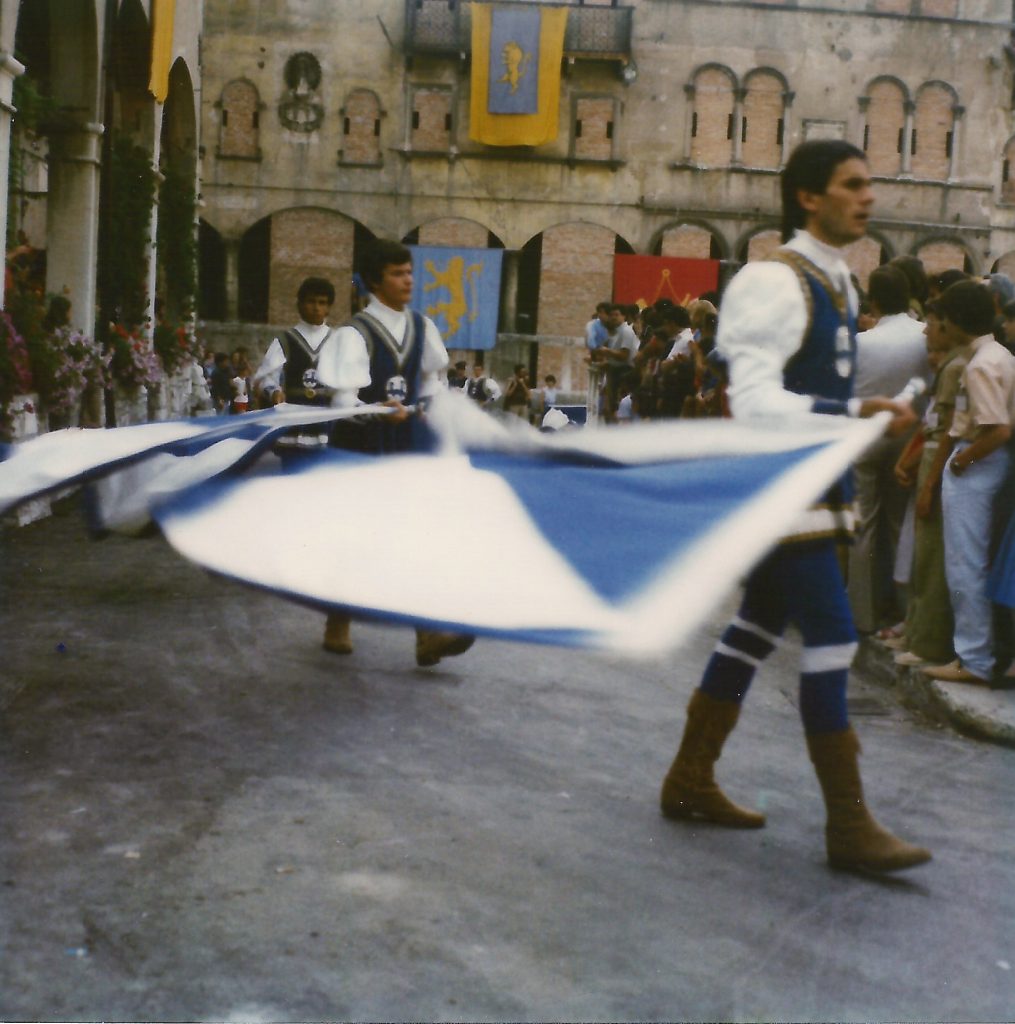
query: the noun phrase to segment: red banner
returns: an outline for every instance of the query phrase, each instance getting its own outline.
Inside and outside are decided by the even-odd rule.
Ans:
[[[637,255],[616,255],[614,263],[614,301],[627,304],[637,304],[642,307],[651,305],[660,299],[667,298],[679,305],[685,305],[705,292],[717,290],[719,275],[719,261],[699,259]]]

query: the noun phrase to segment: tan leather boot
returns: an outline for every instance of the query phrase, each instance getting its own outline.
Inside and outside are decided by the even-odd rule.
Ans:
[[[843,731],[825,734],[814,734],[807,737],[809,752],[822,788],[827,811],[826,844],[829,865],[836,868],[884,872],[903,870],[929,861],[932,855],[928,850],[908,843],[894,836],[875,821],[864,804],[858,761],[860,743],[851,727]]]
[[[327,616],[323,644],[324,649],[332,653],[347,655],[352,653],[353,649],[350,637],[350,620],[348,616],[332,613]]]
[[[759,828],[765,825],[765,815],[739,806],[725,796],[714,780],[714,765],[721,755],[723,744],[735,726],[739,716],[740,705],[734,702],[716,700],[699,689],[693,694],[688,706],[687,720],[682,740],[675,759],[662,785],[661,809],[664,816],[675,819],[700,819],[735,828]]]
[[[466,652],[473,644],[476,638],[471,635],[417,629],[416,652],[417,665],[421,667],[427,667],[435,665],[444,657],[454,656]]]

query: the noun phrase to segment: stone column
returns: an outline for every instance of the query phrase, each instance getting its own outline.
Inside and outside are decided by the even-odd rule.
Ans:
[[[906,100],[904,104],[905,117],[903,130],[900,173],[906,175],[911,174],[915,104],[912,100]]]
[[[740,87],[734,90],[734,103],[732,113],[732,135],[731,166],[737,167],[742,164],[742,152],[744,125],[744,101],[746,97],[746,88]]]
[[[505,250],[503,256],[500,301],[499,329],[506,333],[517,333],[517,304],[520,260],[520,250]]]
[[[957,104],[952,107],[953,119],[950,140],[948,178],[949,182],[955,179],[957,166],[957,156],[959,148],[959,140],[958,136],[965,109],[962,105]]]
[[[225,320],[234,322],[239,320],[239,259],[241,243],[241,239],[235,238],[233,239],[223,239],[225,251],[225,297],[226,301]]]
[[[12,102],[12,96],[14,80],[25,72],[25,67],[9,53],[0,50],[0,225],[7,225],[11,128],[12,117],[15,112]],[[0,274],[0,307],[4,299],[4,282]]]
[[[687,114],[685,118],[684,147],[682,162],[690,163],[692,154],[693,142],[692,130],[694,118],[696,113],[696,86],[692,83],[684,84],[684,89],[687,100]]]
[[[66,295],[72,301],[72,324],[90,335],[94,329],[97,263],[102,124],[85,123],[50,136],[50,146],[47,209],[47,291]]]

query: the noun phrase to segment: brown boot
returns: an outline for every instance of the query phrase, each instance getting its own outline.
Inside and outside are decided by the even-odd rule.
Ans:
[[[904,842],[880,826],[871,816],[864,803],[858,763],[860,744],[851,727],[839,732],[809,735],[807,739],[810,755],[823,791],[827,811],[826,842],[829,865],[835,868],[887,872],[901,870],[927,862],[932,854],[926,849]]]
[[[427,667],[435,665],[444,657],[454,656],[466,652],[473,644],[476,638],[471,635],[417,629],[416,652],[417,665],[421,667]]]
[[[347,655],[352,653],[353,649],[350,637],[350,620],[348,616],[332,613],[327,616],[323,644],[324,649],[335,654]]]
[[[721,755],[723,743],[735,727],[741,706],[735,702],[716,700],[699,689],[693,694],[688,707],[687,721],[679,750],[662,786],[661,809],[664,817],[680,819],[696,818],[736,828],[759,828],[765,826],[765,815],[738,806],[725,796],[714,780],[713,767]]]

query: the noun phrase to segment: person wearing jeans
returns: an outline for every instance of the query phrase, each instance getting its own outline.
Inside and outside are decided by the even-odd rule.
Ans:
[[[946,574],[955,618],[953,645],[957,659],[951,663],[923,669],[929,677],[943,681],[988,685],[994,668],[992,612],[988,589],[990,550],[995,500],[1008,474],[1010,455],[1007,445],[1011,437],[1015,396],[1015,358],[991,336],[994,314],[993,300],[986,286],[972,280],[955,283],[942,294],[938,304],[943,318],[942,329],[955,345],[968,344],[972,354],[961,379],[950,434],[956,443],[943,477],[942,493]]]

